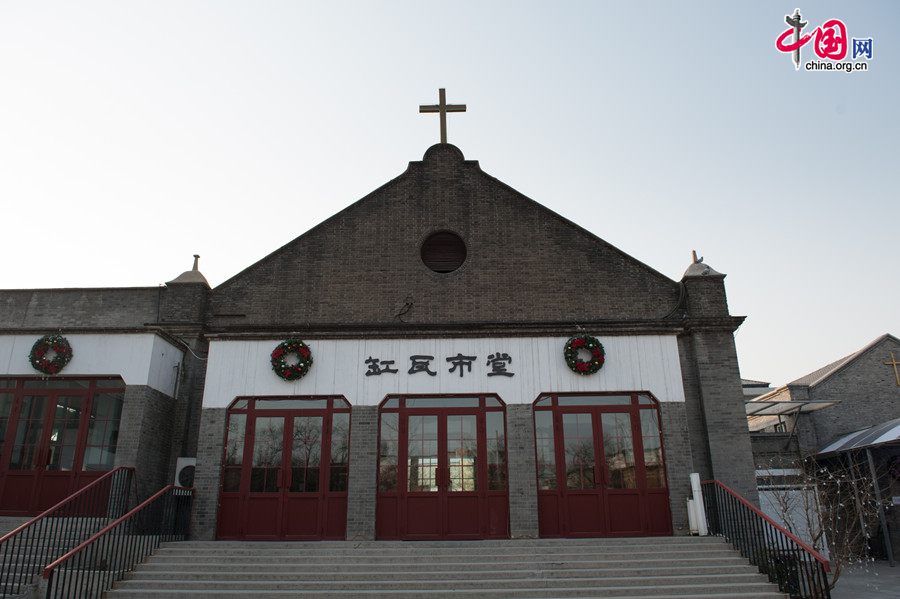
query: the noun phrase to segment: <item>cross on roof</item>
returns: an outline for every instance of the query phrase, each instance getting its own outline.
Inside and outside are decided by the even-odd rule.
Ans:
[[[466,112],[466,105],[462,104],[458,105],[450,105],[446,104],[445,88],[439,88],[439,104],[435,105],[420,105],[419,109],[420,113],[440,113],[440,125],[441,143],[447,143],[446,120],[446,116],[447,112]]]

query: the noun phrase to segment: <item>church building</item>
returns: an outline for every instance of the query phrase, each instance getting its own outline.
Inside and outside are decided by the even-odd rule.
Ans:
[[[723,275],[695,258],[680,281],[672,280],[491,176],[446,140],[444,117],[454,107],[438,104],[444,136],[396,178],[212,289],[195,260],[193,268],[161,287],[0,290],[0,515],[34,515],[116,466],[134,466],[138,497],[145,497],[194,468],[195,501],[191,532],[195,539],[458,539],[685,535],[691,472],[715,478],[756,503],[755,475],[733,334],[744,318],[729,314]]]

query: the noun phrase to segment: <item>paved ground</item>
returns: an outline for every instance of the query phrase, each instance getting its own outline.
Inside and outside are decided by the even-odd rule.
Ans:
[[[843,572],[832,594],[832,599],[861,599],[900,598],[900,562],[891,568],[886,561],[878,561],[864,566],[858,566],[851,570]]]

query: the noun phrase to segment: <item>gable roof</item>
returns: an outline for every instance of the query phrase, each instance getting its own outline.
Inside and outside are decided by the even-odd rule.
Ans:
[[[467,161],[456,146],[440,144],[429,148],[421,162],[411,162],[405,172],[213,289],[209,305],[210,328],[214,331],[292,330],[373,327],[500,325],[615,322],[620,323],[656,323],[671,317],[673,326],[678,326],[683,293],[678,283],[482,171],[476,161]],[[430,234],[452,230],[464,240],[468,250],[463,266],[447,275],[429,271],[420,258],[420,247]]]
[[[792,381],[756,398],[751,401],[762,401],[771,400],[789,387],[801,386],[816,387],[842,370],[876,346],[889,339],[900,344],[900,339],[890,334],[883,334],[859,350],[841,358]]]

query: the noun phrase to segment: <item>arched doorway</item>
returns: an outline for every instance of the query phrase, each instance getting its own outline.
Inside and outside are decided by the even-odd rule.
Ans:
[[[225,445],[223,456],[217,534],[219,539],[295,539],[300,540],[345,539],[346,526],[350,425],[350,404],[342,397],[261,397],[236,399],[228,409]]]
[[[381,539],[458,539],[507,538],[509,534],[505,404],[495,395],[405,395],[386,398],[380,406],[379,453],[376,535]]]
[[[540,535],[546,537],[636,536],[672,534],[672,528],[658,402],[647,392],[624,393],[546,394],[534,402],[539,523]]]

